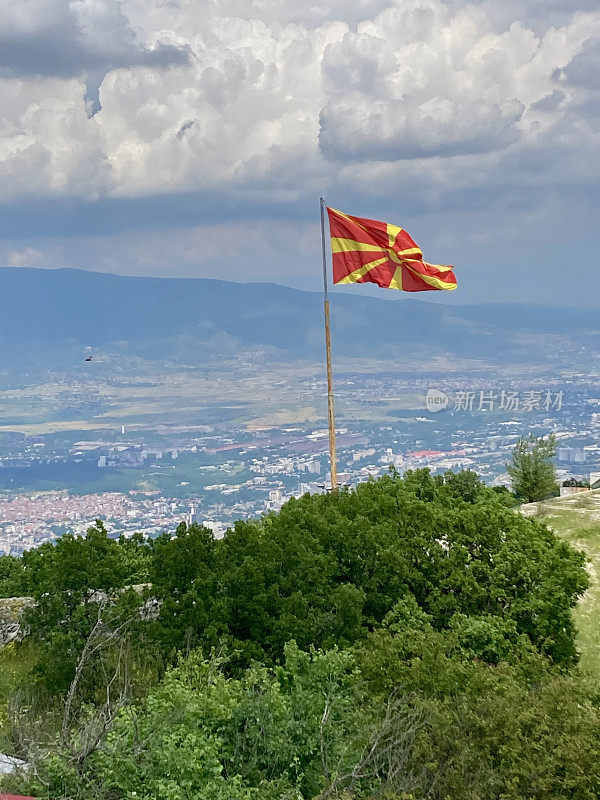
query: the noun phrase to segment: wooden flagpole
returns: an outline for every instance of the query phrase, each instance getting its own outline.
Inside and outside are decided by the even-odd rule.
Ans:
[[[326,258],[325,219],[325,201],[321,196],[320,205],[323,272],[324,300],[325,336],[326,350],[328,418],[331,484],[332,491],[336,491],[338,487],[336,455],[335,423],[331,355],[330,319],[329,314],[328,288]]]

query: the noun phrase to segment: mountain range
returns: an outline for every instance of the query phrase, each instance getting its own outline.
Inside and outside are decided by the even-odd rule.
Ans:
[[[24,372],[43,363],[56,368],[80,362],[82,354],[108,351],[147,359],[194,363],[248,349],[265,349],[276,359],[315,359],[323,356],[323,315],[321,294],[265,283],[241,283],[204,279],[129,277],[71,269],[51,270],[9,267],[0,269],[0,368]],[[404,354],[429,356],[451,354],[463,358],[480,358],[496,361],[525,362],[529,359],[595,347],[600,335],[600,319],[596,308],[541,307],[527,304],[440,305],[411,295],[396,302],[362,295],[358,286],[355,293],[334,292],[331,296],[334,357],[373,357],[401,360]]]

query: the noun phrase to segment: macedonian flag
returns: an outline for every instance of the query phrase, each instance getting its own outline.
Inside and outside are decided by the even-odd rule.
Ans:
[[[434,265],[423,261],[422,252],[406,231],[396,225],[353,216],[328,208],[331,238],[333,267],[333,282],[337,284],[364,283],[375,283],[383,288],[390,288],[412,292],[432,290],[452,290],[458,287],[452,266]]]

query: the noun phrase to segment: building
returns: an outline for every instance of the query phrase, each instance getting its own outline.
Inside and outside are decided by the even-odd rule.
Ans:
[[[222,523],[217,521],[209,520],[203,520],[202,525],[206,528],[212,532],[215,539],[222,539],[226,531],[226,526]]]
[[[589,483],[591,489],[600,489],[600,472],[591,472],[589,476]]]
[[[560,447],[557,451],[557,455],[558,461],[564,462],[565,461],[570,461],[571,448],[567,447]]]
[[[572,448],[571,455],[571,462],[578,463],[585,463],[586,459],[586,455],[585,451],[583,447],[576,447]]]
[[[195,524],[200,523],[199,515],[197,512],[197,507],[195,503],[190,503],[190,510],[186,518],[186,522],[188,526]]]
[[[557,451],[557,457],[559,462],[584,463],[586,462],[586,453],[584,447],[560,447]]]
[[[367,448],[365,449],[359,449],[354,452],[352,456],[353,463],[354,462],[370,457],[376,453],[375,448]]]

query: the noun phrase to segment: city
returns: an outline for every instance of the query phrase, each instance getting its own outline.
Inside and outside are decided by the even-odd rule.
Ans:
[[[17,554],[67,533],[81,535],[99,518],[113,537],[141,532],[150,538],[164,531],[173,532],[180,522],[199,522],[220,538],[233,522],[278,510],[289,498],[328,490],[328,441],[322,418],[311,423],[269,424],[267,419],[237,424],[225,419],[207,424],[138,424],[93,432],[93,438],[80,438],[81,431],[28,435],[13,431],[0,433],[0,553]],[[471,469],[490,485],[508,485],[505,466],[520,435],[555,433],[558,445],[556,458],[559,478],[587,481],[589,474],[600,469],[600,400],[594,375],[581,372],[562,379],[503,379],[483,385],[474,375],[433,380],[400,378],[393,375],[345,375],[337,383],[338,424],[336,428],[340,482],[348,487],[395,469],[399,472],[427,467],[435,473],[451,470]],[[309,381],[310,391],[323,390],[317,379]],[[430,399],[441,396],[439,409]]]

